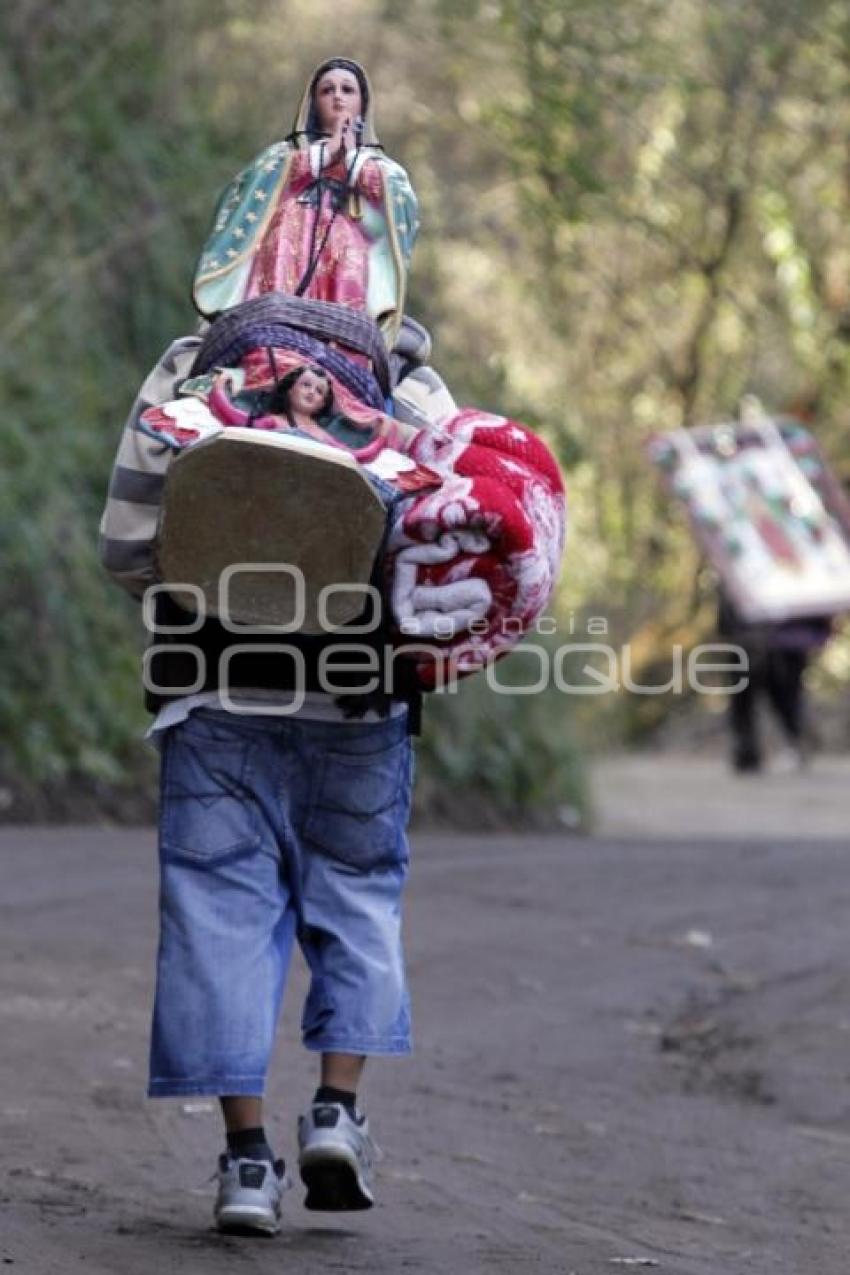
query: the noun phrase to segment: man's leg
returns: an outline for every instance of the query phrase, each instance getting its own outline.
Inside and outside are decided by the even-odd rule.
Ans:
[[[263,1098],[240,1095],[230,1095],[219,1098],[225,1126],[227,1146],[231,1155],[259,1159],[267,1159],[274,1164],[274,1156],[266,1136],[263,1124]]]
[[[220,1229],[274,1232],[278,1227],[281,1194],[285,1184],[283,1162],[275,1160],[263,1130],[262,1095],[296,923],[280,864],[278,829],[268,814],[274,809],[266,794],[265,762],[275,751],[264,730],[208,711],[172,728],[163,742],[163,781],[160,829],[161,885],[161,931],[151,1057],[150,1096],[220,1095],[228,1146],[219,1159],[219,1192],[214,1212]]]
[[[313,1098],[313,1104],[342,1103],[353,1118],[357,1118],[357,1090],[366,1060],[365,1056],[335,1052],[330,1052],[322,1054],[321,1063],[320,1084]]]
[[[318,1088],[313,1096],[312,1105],[340,1103],[355,1122],[359,1117],[357,1106],[357,1088],[367,1062],[363,1054],[349,1053],[324,1053],[321,1057],[321,1075]]]
[[[745,687],[729,695],[728,718],[732,740],[732,762],[734,769],[740,772],[757,771],[761,764],[761,757],[757,721],[757,701],[763,682],[762,661],[757,651],[748,650],[749,664],[748,680]]]
[[[226,1130],[228,1134],[241,1132],[245,1130],[261,1126],[263,1118],[263,1098],[237,1095],[219,1097]]]
[[[321,1082],[310,1109],[299,1123],[299,1167],[307,1189],[306,1208],[325,1210],[370,1208],[372,1202],[372,1164],[377,1154],[365,1116],[356,1106],[356,1093],[367,1055],[403,1055],[410,1052],[410,1014],[401,941],[401,899],[409,862],[406,832],[412,780],[412,752],[404,718],[386,722],[352,725],[327,732],[317,723],[304,743],[314,751],[314,779],[298,831],[301,850],[301,886],[298,898],[301,945],[313,976],[302,1019],[304,1045],[322,1055]]]
[[[263,1125],[263,1098],[241,1095],[228,1095],[219,1098],[224,1121],[228,1155],[233,1159],[266,1160],[273,1166],[277,1164]]]
[[[349,1054],[334,1052],[328,1052],[321,1055],[321,1085],[345,1091],[356,1092],[365,1064],[366,1058],[362,1055]]]
[[[299,1119],[299,1166],[307,1191],[305,1208],[323,1211],[356,1210],[368,1208],[374,1203],[371,1185],[373,1160],[380,1154],[370,1136],[368,1121],[357,1105],[357,1089],[366,1060],[366,1055],[329,1051],[321,1055],[321,1083],[314,1095],[308,1114]]]
[[[766,689],[771,705],[787,739],[791,751],[778,759],[780,769],[787,770],[791,764],[797,768],[803,768],[810,760],[812,742],[807,729],[803,679],[807,660],[804,652],[793,650],[773,650],[770,654]]]
[[[791,650],[775,650],[770,652],[767,671],[766,688],[771,705],[790,743],[798,747],[804,736],[804,710],[803,677],[807,658],[802,652]]]
[[[220,1157],[218,1172],[219,1188],[214,1213],[218,1229],[229,1234],[275,1234],[279,1228],[282,1194],[292,1183],[286,1174],[284,1160],[275,1160],[263,1127],[263,1099],[257,1096],[230,1095],[219,1098],[226,1128],[227,1152]]]

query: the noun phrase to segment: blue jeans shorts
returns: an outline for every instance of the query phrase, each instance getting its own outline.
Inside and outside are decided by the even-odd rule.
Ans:
[[[161,925],[151,1047],[149,1095],[222,1094],[262,1095],[294,941],[298,940],[312,976],[300,1026],[306,1048],[365,1055],[410,1053],[410,1011],[401,941],[401,898],[410,860],[406,832],[413,777],[413,753],[404,715],[381,722],[333,723],[291,718],[248,716],[201,708],[164,733],[160,819]]]

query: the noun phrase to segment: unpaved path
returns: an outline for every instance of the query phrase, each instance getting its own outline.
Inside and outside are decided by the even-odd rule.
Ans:
[[[665,752],[644,752],[606,756],[597,760],[592,771],[592,787],[596,816],[593,827],[600,836],[677,839],[682,840],[703,836],[762,839],[799,838],[803,843],[814,839],[846,837],[850,828],[850,757],[843,755],[817,755],[809,769],[786,771],[768,763],[763,773],[739,775],[733,773],[722,756],[696,756]]]
[[[288,1196],[285,1231],[274,1241],[222,1239],[210,1229],[211,1174],[220,1144],[216,1115],[206,1103],[150,1102],[143,1095],[155,930],[154,839],[150,831],[4,829],[0,835],[0,1044],[2,1151],[0,1267],[30,1275],[173,1275],[342,1271],[610,1275],[640,1258],[674,1275],[846,1275],[850,1243],[850,858],[843,842],[712,840],[704,827],[701,840],[653,842],[556,838],[416,838],[407,930],[416,1032],[414,1058],[374,1062],[363,1095],[386,1155],[379,1178],[379,1208],[339,1220],[303,1212],[300,1189]],[[271,1126],[281,1152],[293,1157],[295,1115],[312,1089],[312,1060],[297,1046],[297,1017],[305,977],[299,967],[288,998],[271,1096]]]

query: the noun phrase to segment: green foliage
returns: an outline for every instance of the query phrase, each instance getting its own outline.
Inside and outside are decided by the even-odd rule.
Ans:
[[[77,2],[58,7],[23,2],[4,12],[5,95],[0,106],[7,146],[4,162],[8,199],[4,210],[2,315],[0,473],[0,611],[0,705],[3,711],[2,769],[6,778],[26,788],[77,778],[117,782],[133,762],[132,742],[142,723],[135,614],[104,577],[96,561],[97,526],[121,422],[149,363],[172,336],[192,325],[184,294],[190,257],[180,218],[170,221],[170,209],[197,203],[191,163],[167,146],[168,132],[188,109],[186,98],[170,86],[166,62],[151,37],[166,12],[159,3],[134,10],[118,23],[113,5]],[[214,22],[215,7],[193,5],[197,21]],[[206,127],[197,111],[192,123],[201,138]]]
[[[10,0],[0,14],[0,125],[3,129],[0,345],[0,701],[3,773],[29,785],[88,775],[97,782],[136,772],[141,726],[137,615],[100,574],[94,557],[97,523],[122,419],[147,369],[167,342],[195,325],[187,294],[191,268],[220,186],[246,158],[289,127],[307,72],[320,58],[342,50],[367,61],[375,84],[381,139],[414,175],[424,224],[411,276],[410,309],[435,331],[435,363],[458,397],[533,422],[571,471],[572,532],[562,604],[608,616],[621,642],[654,630],[646,663],[663,662],[665,635],[703,613],[698,557],[645,462],[644,443],[650,432],[735,413],[741,394],[754,391],[769,408],[807,407],[836,468],[850,479],[850,195],[845,154],[850,115],[850,19],[842,0],[768,0],[707,5],[691,0],[421,0],[346,0],[343,13],[327,0],[149,0],[144,6],[98,0]],[[582,803],[569,789],[576,751],[560,721],[572,715],[559,697],[494,697],[479,678],[434,705],[422,753],[425,790],[479,788],[506,810]]]
[[[419,777],[415,810],[423,819],[469,827],[504,825],[576,828],[587,823],[589,816],[584,770],[570,700],[551,683],[542,690],[535,688],[543,667],[548,668],[553,644],[535,637],[535,644],[544,654],[543,662],[522,647],[492,668],[492,687],[482,673],[456,684],[455,688],[426,697],[423,735],[418,753]]]

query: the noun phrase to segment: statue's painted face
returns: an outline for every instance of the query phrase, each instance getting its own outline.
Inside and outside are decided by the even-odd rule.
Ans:
[[[333,68],[322,74],[314,89],[314,100],[319,126],[323,132],[333,132],[340,119],[354,120],[358,116],[362,115],[362,96],[356,74],[343,68]]]
[[[310,369],[305,369],[293,384],[289,392],[289,400],[290,410],[294,413],[310,417],[318,416],[326,406],[330,392],[330,384],[326,377]]]

